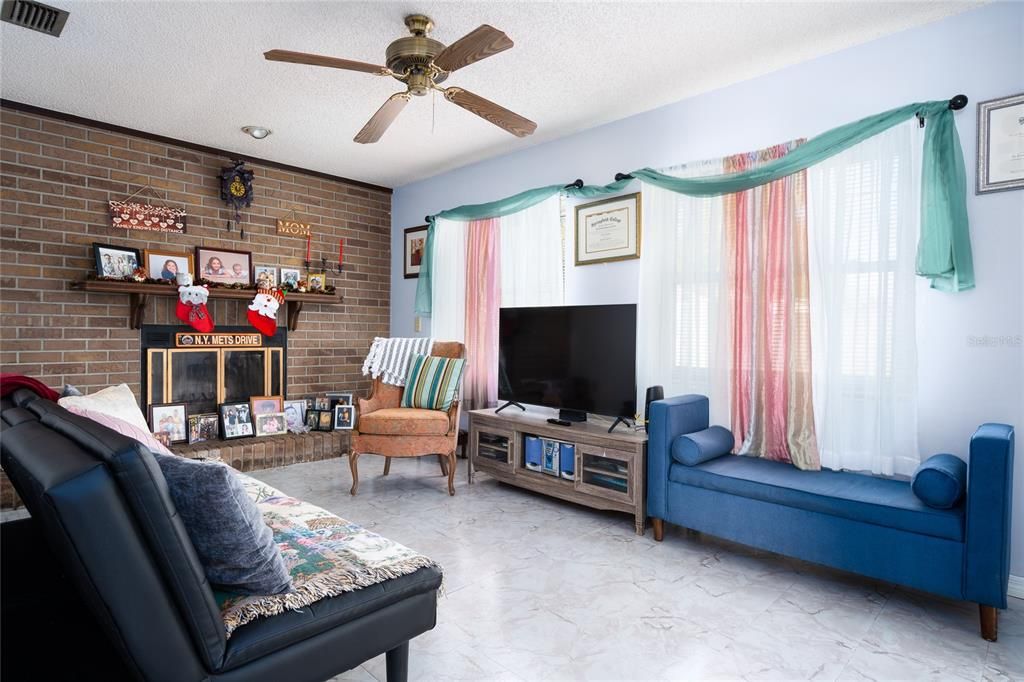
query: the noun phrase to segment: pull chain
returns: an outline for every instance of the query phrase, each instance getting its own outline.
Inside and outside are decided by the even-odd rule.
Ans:
[[[435,130],[436,116],[436,90],[432,90],[432,117],[431,134],[433,135]]]

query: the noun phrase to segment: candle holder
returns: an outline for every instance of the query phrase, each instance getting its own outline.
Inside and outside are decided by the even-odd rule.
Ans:
[[[321,268],[323,272],[332,272],[337,274],[341,274],[343,270],[342,264],[332,264],[329,268],[326,257],[321,258]]]
[[[304,267],[308,275],[311,265],[312,261],[308,259],[307,259],[303,261]]]

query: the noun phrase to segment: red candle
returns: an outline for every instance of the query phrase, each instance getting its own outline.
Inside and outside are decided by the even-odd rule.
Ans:
[[[339,240],[339,254],[338,263],[340,269],[343,264],[343,248],[344,242],[343,238]]]
[[[311,261],[311,235],[307,235],[307,248],[306,261]]]

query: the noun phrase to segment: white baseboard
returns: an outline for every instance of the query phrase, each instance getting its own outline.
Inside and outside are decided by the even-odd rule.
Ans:
[[[1008,596],[1024,599],[1024,577],[1012,575],[1009,576],[1008,591]]]

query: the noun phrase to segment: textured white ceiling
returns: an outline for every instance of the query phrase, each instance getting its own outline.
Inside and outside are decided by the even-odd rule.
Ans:
[[[667,3],[469,2],[97,2],[46,0],[72,12],[61,39],[2,24],[0,92],[4,98],[275,161],[388,186],[398,186],[466,164],[560,137],[964,10],[969,2]],[[390,94],[403,88],[396,80],[359,73],[264,61],[262,52],[275,47],[383,64],[386,44],[406,33],[402,18],[413,11],[429,14],[437,24],[433,37],[448,44],[484,22],[506,31],[516,47],[457,72],[444,84],[461,86],[538,122],[534,136],[519,140],[441,98],[414,98],[378,144],[363,145],[352,142],[354,135]],[[238,130],[247,123],[270,127],[275,133],[263,141],[252,140]]]

